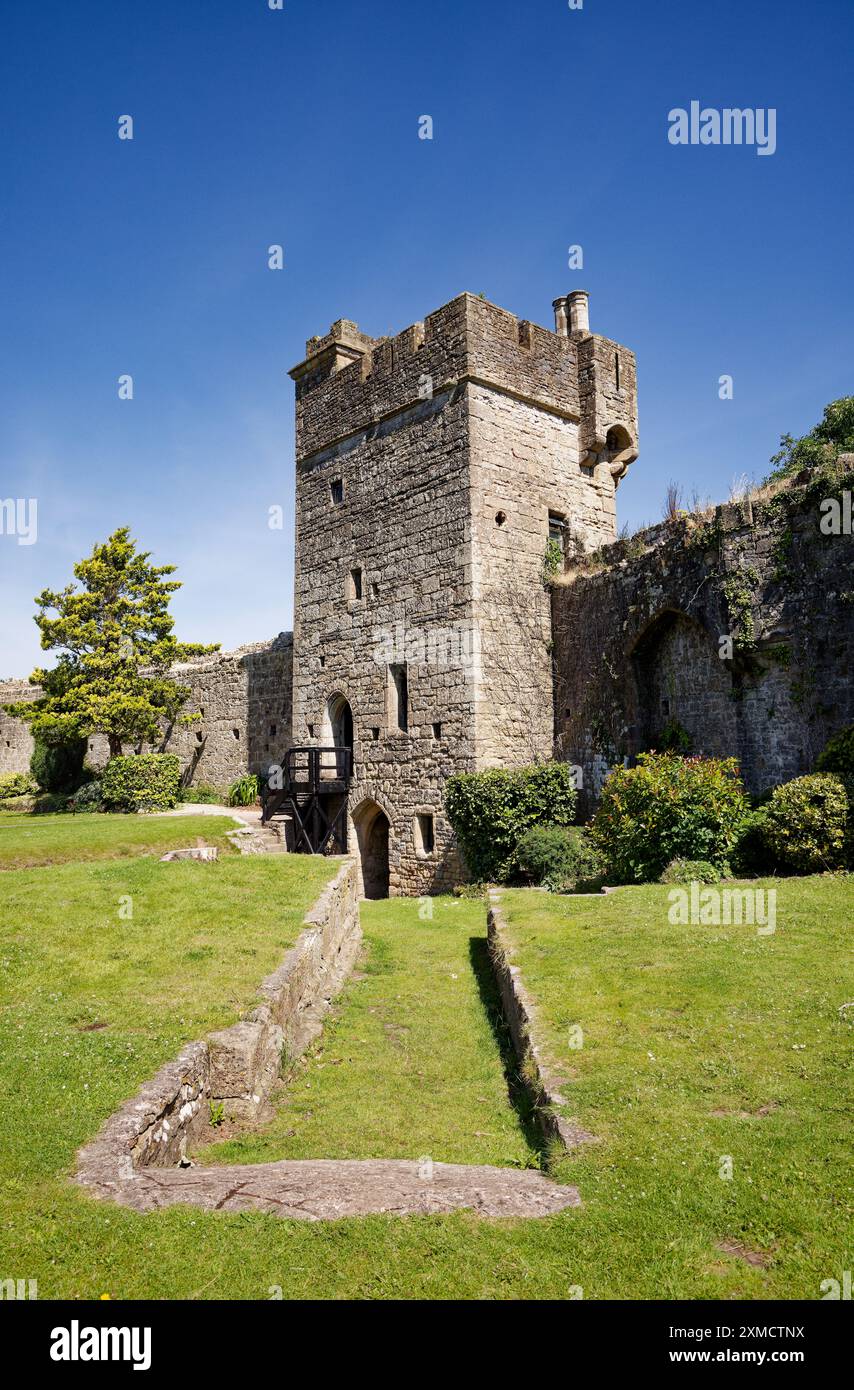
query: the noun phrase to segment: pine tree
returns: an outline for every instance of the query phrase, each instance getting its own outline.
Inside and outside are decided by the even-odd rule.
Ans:
[[[163,722],[175,722],[191,691],[173,679],[169,669],[177,662],[218,650],[218,645],[180,644],[175,637],[168,603],[181,582],[169,579],[176,567],[149,564],[150,552],[138,552],[127,527],[121,527],[73,568],[76,581],[57,592],[46,589],[35,598],[42,650],[59,652],[54,668],[34,670],[29,683],[41,687],[42,694],[33,701],[3,706],[9,713],[29,723],[34,737],[50,744],[67,743],[99,732],[107,737],[111,756],[121,754],[124,744],[154,743],[161,737]],[[193,713],[181,717],[184,723],[200,717]]]

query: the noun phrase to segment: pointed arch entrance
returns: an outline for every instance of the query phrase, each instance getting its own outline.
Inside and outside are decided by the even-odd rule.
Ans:
[[[361,866],[364,896],[370,899],[380,899],[389,897],[389,855],[390,825],[388,817],[376,802],[368,801],[360,806],[354,816]]]

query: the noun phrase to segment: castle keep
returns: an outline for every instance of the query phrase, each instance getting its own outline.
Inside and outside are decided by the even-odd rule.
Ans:
[[[637,451],[635,362],[630,351],[587,330],[587,296],[580,292],[555,304],[556,332],[547,331],[466,293],[392,339],[370,339],[344,319],[307,344],[305,360],[292,370],[297,396],[297,487],[293,729],[294,745],[353,743],[353,770],[348,809],[368,892],[430,892],[460,877],[452,832],[443,814],[443,785],[449,774],[551,757],[554,730],[549,601],[542,574],[549,538],[565,554],[588,550],[615,537],[615,488]]]
[[[854,629],[850,537],[824,537],[810,487],[732,504],[616,541],[616,488],[639,450],[635,356],[618,342],[590,332],[585,292],[555,300],[552,332],[466,293],[392,338],[371,338],[346,319],[307,343],[305,358],[291,370],[296,392],[296,554],[293,634],[185,664],[178,671],[201,721],[165,729],[160,747],[181,755],[189,781],[225,784],[242,773],[283,770],[284,783],[266,807],[292,815],[295,849],[345,845],[357,853],[363,890],[370,896],[429,893],[449,887],[464,874],[444,810],[444,786],[449,775],[560,757],[581,768],[588,811],[610,765],[676,737],[695,752],[738,757],[749,789],[757,792],[812,768],[827,736],[854,720],[854,692],[847,665]],[[0,712],[0,772],[26,768],[30,749],[25,727]],[[0,699],[22,699],[20,683],[0,688]],[[105,750],[93,739],[90,758],[104,762]]]

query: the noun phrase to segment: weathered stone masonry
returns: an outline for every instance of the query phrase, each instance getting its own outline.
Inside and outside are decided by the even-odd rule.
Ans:
[[[347,807],[349,848],[358,854],[362,887],[371,894],[424,893],[448,887],[464,872],[443,806],[448,775],[560,756],[584,769],[583,810],[590,810],[608,768],[683,729],[694,751],[738,757],[749,789],[759,791],[811,768],[828,735],[854,720],[854,694],[848,659],[854,627],[851,537],[821,535],[817,497],[802,487],[654,528],[629,541],[616,542],[616,487],[639,452],[635,356],[619,343],[589,332],[587,295],[578,291],[555,301],[553,333],[466,293],[392,338],[371,338],[346,319],[307,343],[305,359],[291,370],[296,387],[296,544],[294,633],[180,667],[202,721],[165,731],[163,746],[181,754],[188,780],[225,784],[245,771],[265,772],[293,746],[352,746],[355,768]],[[27,767],[30,740],[23,726],[0,714],[0,772]],[[544,568],[557,549],[559,575],[550,589]],[[0,688],[0,698],[21,699],[27,686]],[[106,751],[93,741],[94,762]]]
[[[571,332],[563,300],[556,307],[558,332],[548,332],[472,295],[463,295],[392,339],[371,340],[345,319],[307,344],[306,359],[292,371],[297,391],[297,542],[294,647],[294,744],[341,742],[345,720],[351,719],[355,774],[349,803],[350,829],[373,876],[384,853],[390,892],[423,892],[449,885],[461,871],[443,807],[443,787],[449,773],[526,762],[552,753],[553,723],[548,597],[542,568],[551,527],[568,551],[612,540],[615,529],[614,490],[638,446],[633,354],[608,340],[592,337],[579,317],[587,296],[574,296]]]
[[[185,713],[200,712],[200,720],[190,724],[176,723],[166,730],[157,749],[178,754],[184,765],[186,782],[224,786],[247,771],[264,772],[272,762],[281,761],[291,742],[292,634],[284,632],[271,642],[250,644],[228,653],[215,653],[174,667],[173,675],[191,690]],[[27,771],[33,746],[28,726],[0,711],[0,772]],[[36,698],[39,689],[24,682],[8,682],[0,685],[0,702]],[[99,737],[91,740],[87,759],[94,768],[105,765],[108,755],[106,741]]]
[[[755,794],[811,770],[829,736],[854,721],[854,691],[850,663],[854,629],[854,572],[851,536],[820,533],[821,488],[795,488],[779,494],[718,507],[712,516],[663,524],[574,564],[553,591],[557,752],[583,768],[588,808],[609,766],[650,747],[660,747],[673,720],[686,732],[693,752],[738,758],[747,787]]]

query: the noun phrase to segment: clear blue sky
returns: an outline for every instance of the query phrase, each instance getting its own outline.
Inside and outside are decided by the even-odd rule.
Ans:
[[[305,338],[348,316],[372,334],[397,331],[467,289],[548,326],[554,296],[582,286],[591,292],[591,326],[637,351],[640,382],[641,455],[617,497],[621,522],[657,521],[668,479],[721,500],[736,473],[762,475],[780,432],[809,429],[827,401],[854,391],[851,268],[854,219],[851,57],[854,41],[853,0],[586,0],[580,12],[559,0],[285,0],[282,12],[259,0],[5,0],[0,33],[0,288],[0,496],[39,498],[39,540],[29,547],[0,535],[0,675],[26,674],[41,657],[32,618],[34,593],[69,580],[72,563],[123,522],[185,582],[174,604],[180,637],[236,645],[291,626],[293,397],[287,370],[302,357]],[[690,104],[777,109],[777,153],[760,158],[752,148],[674,147],[667,142],[667,111]],[[567,269],[567,246],[584,246],[584,273]],[[267,269],[266,248],[284,245],[285,270]],[[268,507],[285,506],[286,530],[268,530]],[[118,400],[117,377],[133,374],[135,400]],[[134,141],[117,139],[118,117],[134,116]],[[418,140],[419,115],[435,119],[434,141]],[[718,377],[734,376],[734,400],[718,400]]]

